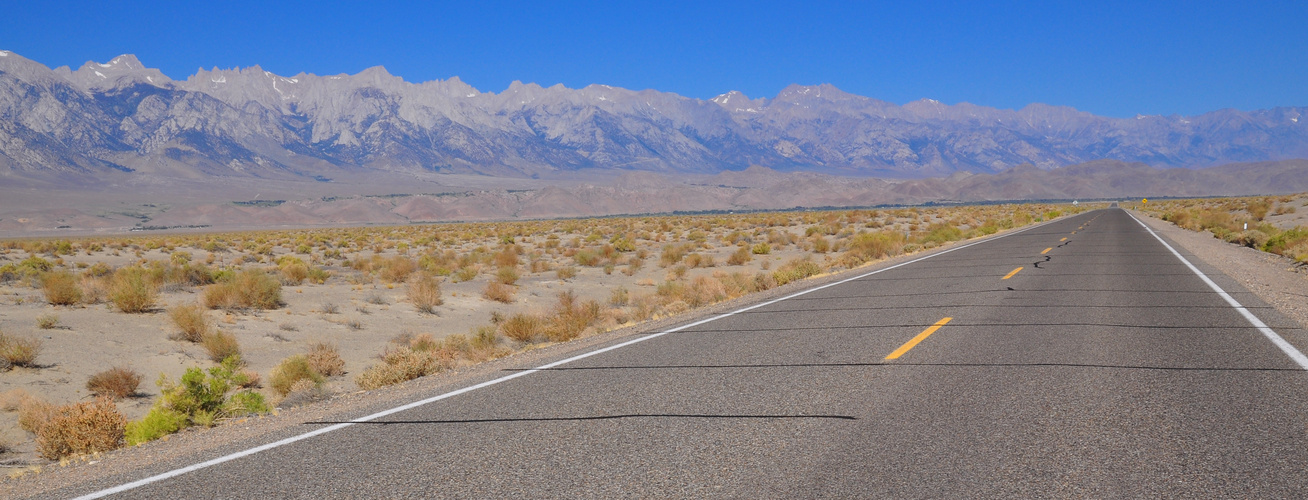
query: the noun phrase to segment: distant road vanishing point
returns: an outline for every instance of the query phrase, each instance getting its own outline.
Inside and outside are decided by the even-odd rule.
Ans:
[[[1299,497],[1308,486],[1308,362],[1295,346],[1306,334],[1233,282],[1165,242],[1121,208],[1088,212],[949,249],[661,332],[628,335],[587,351],[558,354],[548,363],[488,371],[481,379],[406,406],[304,424],[264,442],[246,442],[55,493],[62,497],[116,495],[124,498],[585,497],[683,498],[688,497],[818,498],[915,497]]]

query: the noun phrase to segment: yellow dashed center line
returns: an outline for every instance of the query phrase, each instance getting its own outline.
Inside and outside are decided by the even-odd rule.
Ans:
[[[1061,242],[1068,240],[1066,239],[1068,238],[1064,237],[1059,240]]]
[[[1052,247],[1044,249],[1041,253],[1041,255],[1043,255],[1051,251],[1052,249]]]
[[[1012,277],[1022,270],[1023,268],[1024,267],[1020,267],[1015,269],[1003,277],[1002,280],[1006,280]]]
[[[904,344],[885,358],[887,360],[893,360],[903,355],[947,323],[953,318],[945,317],[926,329],[915,337]]]

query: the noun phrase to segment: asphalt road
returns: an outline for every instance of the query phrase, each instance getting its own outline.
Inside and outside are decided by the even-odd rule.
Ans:
[[[1302,497],[1308,486],[1308,374],[1122,209],[1090,212],[953,251],[423,405],[127,490],[123,498],[396,497],[604,497],[682,498],[687,497]],[[1293,340],[1303,336],[1224,277],[1212,277],[1275,330]],[[165,467],[61,493],[75,496],[167,471]],[[299,432],[328,427],[331,423],[305,423]]]

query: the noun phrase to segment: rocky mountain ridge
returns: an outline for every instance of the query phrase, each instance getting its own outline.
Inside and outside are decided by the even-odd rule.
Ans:
[[[1033,104],[1020,110],[1001,110],[968,104],[946,105],[928,99],[899,105],[843,92],[831,85],[789,86],[773,98],[751,98],[734,91],[705,101],[652,90],[633,91],[599,84],[577,89],[515,82],[500,93],[481,91],[457,79],[410,84],[377,66],[353,75],[277,75],[258,68],[202,70],[184,80],[174,80],[127,54],[106,62],[51,69],[12,52],[0,51],[0,178],[91,184],[144,176],[219,180],[232,178],[327,182],[345,177],[384,173],[404,175],[461,174],[524,178],[558,178],[599,171],[644,171],[675,175],[738,171],[755,164],[780,171],[807,171],[855,177],[921,178],[946,176],[957,172],[994,173],[1027,163],[1044,170],[1101,159],[1138,162],[1157,167],[1193,167],[1308,157],[1308,107],[1251,111],[1223,110],[1192,117],[1106,118],[1064,107]]]

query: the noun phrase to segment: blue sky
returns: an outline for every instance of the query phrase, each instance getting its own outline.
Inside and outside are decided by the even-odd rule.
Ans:
[[[9,2],[0,18],[0,46],[52,67],[102,61],[127,52],[174,78],[184,78],[199,68],[260,66],[282,75],[353,73],[378,64],[411,82],[458,77],[482,90],[501,91],[513,80],[580,87],[595,82],[635,89],[651,88],[702,99],[736,89],[754,97],[772,97],[788,84],[830,83],[849,92],[901,103],[923,98],[1015,109],[1034,102],[1069,106],[1107,116],[1129,117],[1138,114],[1197,114],[1223,108],[1251,109],[1308,104],[1308,2],[1117,2],[1113,1],[1075,2],[684,2],[668,0],[648,2],[249,2]]]

